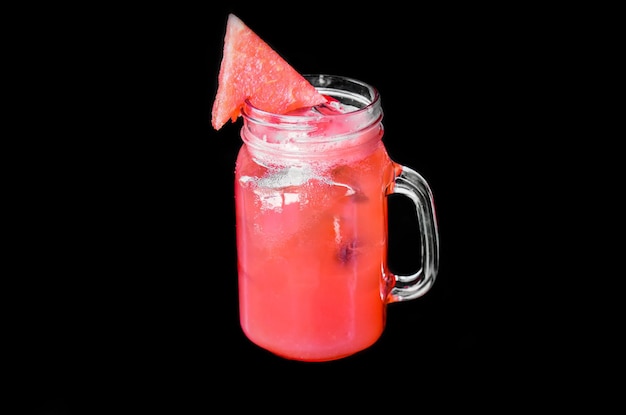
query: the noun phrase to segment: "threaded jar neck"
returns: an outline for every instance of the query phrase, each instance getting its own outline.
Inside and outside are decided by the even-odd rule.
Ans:
[[[317,74],[319,75],[304,75],[319,92],[329,98],[328,102],[317,107],[300,109],[287,114],[274,114],[255,107],[246,100],[242,112],[244,124],[240,136],[255,158],[294,158],[310,160],[348,154],[367,153],[368,148],[375,148],[382,137],[383,132],[382,121],[383,113],[378,91],[370,85],[354,79],[332,75]]]

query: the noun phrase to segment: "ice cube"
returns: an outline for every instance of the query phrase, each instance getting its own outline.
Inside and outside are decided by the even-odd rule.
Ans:
[[[315,176],[314,176],[311,166],[291,166],[275,171],[269,171],[265,176],[258,180],[259,187],[274,189],[278,189],[293,186],[298,186],[302,185]]]

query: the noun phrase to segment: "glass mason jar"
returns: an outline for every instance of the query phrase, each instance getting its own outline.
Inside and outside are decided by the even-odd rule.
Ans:
[[[382,141],[383,133],[381,100],[377,89],[360,81],[344,77],[318,74],[304,76],[329,100],[328,104],[283,115],[265,112],[246,103],[243,110],[242,145],[236,161],[235,188],[240,323],[245,334],[253,343],[284,358],[305,361],[324,361],[342,358],[363,350],[375,343],[384,330],[387,304],[418,298],[429,291],[437,276],[439,243],[434,203],[429,184],[414,170],[391,160]],[[387,264],[388,242],[388,197],[392,193],[410,197],[416,209],[420,240],[414,242],[421,261],[418,271],[409,275],[397,275],[390,272]]]

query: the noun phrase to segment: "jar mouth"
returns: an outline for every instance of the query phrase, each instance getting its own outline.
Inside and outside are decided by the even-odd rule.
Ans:
[[[304,126],[312,122],[325,118],[331,119],[348,118],[356,119],[372,112],[374,108],[380,105],[380,95],[377,89],[361,81],[343,76],[322,74],[304,74],[303,76],[323,95],[330,98],[328,105],[324,109],[325,105],[296,110],[286,114],[277,114],[257,108],[248,100],[244,101],[243,113],[245,117],[265,123],[275,124],[296,125]],[[341,106],[341,111],[337,110],[337,106]]]

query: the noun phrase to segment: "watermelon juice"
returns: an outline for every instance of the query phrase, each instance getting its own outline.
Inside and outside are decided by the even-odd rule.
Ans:
[[[284,115],[266,113],[247,104],[243,109],[244,124],[241,134],[244,143],[238,155],[236,166],[235,190],[241,326],[247,337],[256,344],[282,357],[305,361],[323,361],[341,358],[365,349],[377,341],[384,329],[386,305],[391,302],[418,297],[429,289],[436,273],[437,251],[436,230],[432,200],[425,181],[418,185],[426,192],[425,206],[417,210],[423,228],[425,264],[414,287],[396,287],[397,277],[389,272],[387,265],[387,195],[396,192],[398,180],[411,170],[391,160],[383,144],[382,110],[377,92],[366,84],[340,77],[318,76],[311,80],[322,93],[333,98],[329,104]]]

